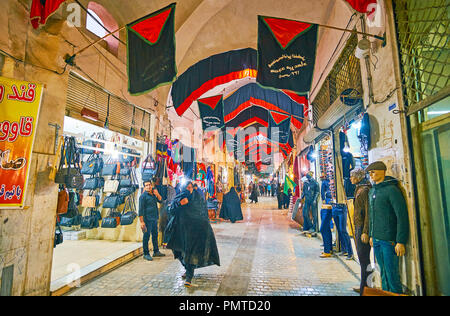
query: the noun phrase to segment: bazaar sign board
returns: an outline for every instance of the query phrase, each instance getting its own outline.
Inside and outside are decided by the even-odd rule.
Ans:
[[[43,90],[43,85],[35,83],[0,77],[0,208],[23,208],[25,200],[33,147]]]

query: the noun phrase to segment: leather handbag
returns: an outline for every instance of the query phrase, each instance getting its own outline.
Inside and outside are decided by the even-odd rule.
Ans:
[[[133,223],[137,216],[134,198],[132,196],[128,196],[126,200],[120,219],[120,224],[123,225],[130,225]]]
[[[122,167],[121,167],[120,171],[120,175],[123,176],[130,176],[131,170],[132,169],[128,166],[124,166]]]
[[[86,196],[83,198],[81,206],[84,207],[89,208],[93,208],[97,207],[99,199],[98,195],[89,195],[91,196]]]
[[[120,183],[119,180],[106,180],[104,186],[104,190],[102,190],[106,193],[113,193],[117,192]]]
[[[102,219],[102,222],[101,227],[104,228],[116,228],[120,223],[120,221],[121,213],[114,210],[111,210],[108,215],[108,216]]]
[[[83,190],[94,190],[98,188],[99,186],[99,178],[89,178],[84,180]]]
[[[115,163],[112,164],[110,163],[104,165],[101,174],[103,176],[112,176],[117,175],[117,164]]]
[[[60,225],[58,221],[56,221],[56,225],[54,241],[54,247],[56,247],[56,245],[63,243],[63,233]]]
[[[136,191],[136,188],[133,186],[130,187],[122,188],[119,190],[119,195],[124,196],[122,197],[126,197],[132,194]]]
[[[97,211],[93,211],[92,207],[91,209],[87,209],[86,213],[90,215],[83,216],[81,220],[81,228],[86,229],[91,229],[99,227],[99,220],[98,215],[94,212],[99,212]]]
[[[123,198],[119,195],[112,194],[112,195],[105,197],[105,198],[103,202],[103,208],[109,208],[113,209],[118,207],[119,205],[123,204]]]
[[[69,194],[67,190],[68,189],[62,188],[58,193],[57,213],[58,214],[65,214],[68,212],[69,198]]]
[[[81,224],[81,216],[82,215],[78,214],[73,217],[65,217],[61,216],[60,223],[61,226],[71,227],[72,226],[76,226]]]
[[[132,185],[132,180],[130,179],[123,179],[119,181],[119,189],[124,188],[131,187]]]
[[[103,162],[102,158],[101,158],[96,155],[91,155],[87,161],[82,164],[81,173],[81,174],[86,175],[94,175],[102,171],[103,166]]]
[[[104,228],[116,228],[117,226],[117,222],[116,218],[112,217],[106,217],[102,219],[101,227]]]

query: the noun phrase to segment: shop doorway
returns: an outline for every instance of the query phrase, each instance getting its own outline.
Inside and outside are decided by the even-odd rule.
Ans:
[[[61,294],[79,285],[80,280],[89,275],[95,275],[106,267],[113,267],[133,258],[140,254],[142,246],[142,234],[137,217],[130,223],[116,223],[115,227],[103,226],[103,219],[114,218],[113,213],[118,214],[138,210],[138,200],[141,187],[141,161],[145,158],[151,147],[147,142],[79,120],[66,116],[64,123],[63,140],[73,139],[80,156],[81,166],[85,166],[94,157],[102,161],[103,169],[90,176],[82,171],[84,179],[83,187],[75,189],[60,183],[60,191],[67,191],[69,198],[67,213],[58,211],[57,222],[57,228],[63,234],[63,242],[54,247],[51,280],[51,292],[55,295]],[[111,197],[118,196],[123,188],[130,189],[129,194],[123,194],[123,201],[114,208],[107,207],[106,201]],[[96,220],[97,224],[91,227],[84,226],[82,219],[93,214],[97,211],[101,218]],[[117,166],[114,176],[105,171],[106,167],[113,164]],[[93,179],[101,179],[95,187],[88,187],[87,182]],[[107,186],[116,181],[119,185],[114,192]],[[90,197],[95,197],[93,206],[88,203]],[[74,220],[77,216],[81,220]]]
[[[416,171],[423,180],[418,189],[426,190],[425,199],[419,199],[420,212],[428,216],[430,223],[433,269],[435,274],[436,282],[435,286],[440,295],[450,295],[450,285],[448,281],[450,278],[450,217],[449,213],[450,203],[450,147],[448,143],[450,139],[450,97],[447,98],[426,108],[422,113],[422,121],[418,128],[419,141],[421,149],[422,157],[416,157]],[[421,159],[423,163],[423,168],[419,168],[417,164]],[[420,188],[421,184],[425,187]]]

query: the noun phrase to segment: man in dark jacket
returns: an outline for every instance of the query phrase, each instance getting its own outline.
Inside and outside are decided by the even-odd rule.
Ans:
[[[153,187],[152,183],[149,181],[144,182],[144,191],[141,195],[139,199],[139,217],[141,225],[141,228],[144,234],[143,237],[143,245],[144,259],[150,261],[154,260],[150,254],[148,245],[151,233],[154,254],[152,255],[155,257],[161,257],[166,256],[159,251],[158,242],[158,218],[159,220],[158,204],[156,203],[161,203],[163,200],[157,189]]]
[[[407,208],[404,196],[398,185],[398,180],[392,177],[386,175],[386,165],[380,160],[369,165],[366,169],[374,183],[369,192],[369,230],[370,244],[374,249],[375,255],[381,271],[382,283],[383,290],[398,293],[403,293],[402,285],[399,273],[399,257],[405,254],[405,245],[408,240],[409,232],[409,224]]]

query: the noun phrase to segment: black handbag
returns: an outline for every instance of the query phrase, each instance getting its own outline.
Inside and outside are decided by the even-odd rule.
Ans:
[[[128,166],[124,166],[122,167],[121,167],[120,171],[120,175],[123,176],[130,176],[131,172],[131,168]]]
[[[99,178],[90,178],[86,179],[83,186],[83,190],[94,190],[98,188],[99,188]]]
[[[134,221],[137,216],[134,199],[131,195],[126,200],[124,208],[120,218],[120,224],[123,225],[131,225]]]
[[[122,197],[126,197],[134,193],[136,190],[135,186],[133,186],[129,187],[121,188],[119,191],[119,195],[124,196]]]
[[[55,249],[56,245],[63,243],[63,233],[60,225],[58,221],[56,221],[56,225],[54,241],[54,247]]]
[[[61,153],[60,164],[57,172],[55,178],[55,182],[61,184],[65,184],[67,188],[72,189],[77,189],[81,190],[83,186],[84,179],[80,171],[80,152],[76,145],[76,141],[74,137],[64,137],[64,144],[61,149]]]
[[[94,211],[91,209],[89,209],[89,215],[85,216],[82,217],[81,222],[81,228],[86,229],[91,229],[99,227],[99,219],[97,214],[93,212],[97,212],[99,211]]]
[[[86,175],[94,175],[102,171],[103,165],[103,159],[96,155],[91,155],[87,161],[83,163],[81,170],[81,174]]]
[[[105,197],[104,201],[103,202],[103,208],[109,208],[113,209],[118,207],[119,205],[123,204],[123,197],[119,196],[121,195],[112,194],[112,195]]]
[[[119,181],[119,191],[121,188],[125,188],[132,187],[132,180],[130,179],[123,179]]]
[[[106,164],[103,166],[102,173],[101,171],[102,176],[112,176],[117,174],[117,164],[115,163],[113,164]]]
[[[78,214],[73,217],[65,217],[61,216],[60,225],[68,227],[80,225],[81,223],[81,217],[83,217],[79,214]]]
[[[120,223],[120,219],[121,213],[116,211],[113,211],[111,210],[108,215],[108,216],[102,219],[102,222],[101,227],[104,228],[116,228],[119,223]]]

